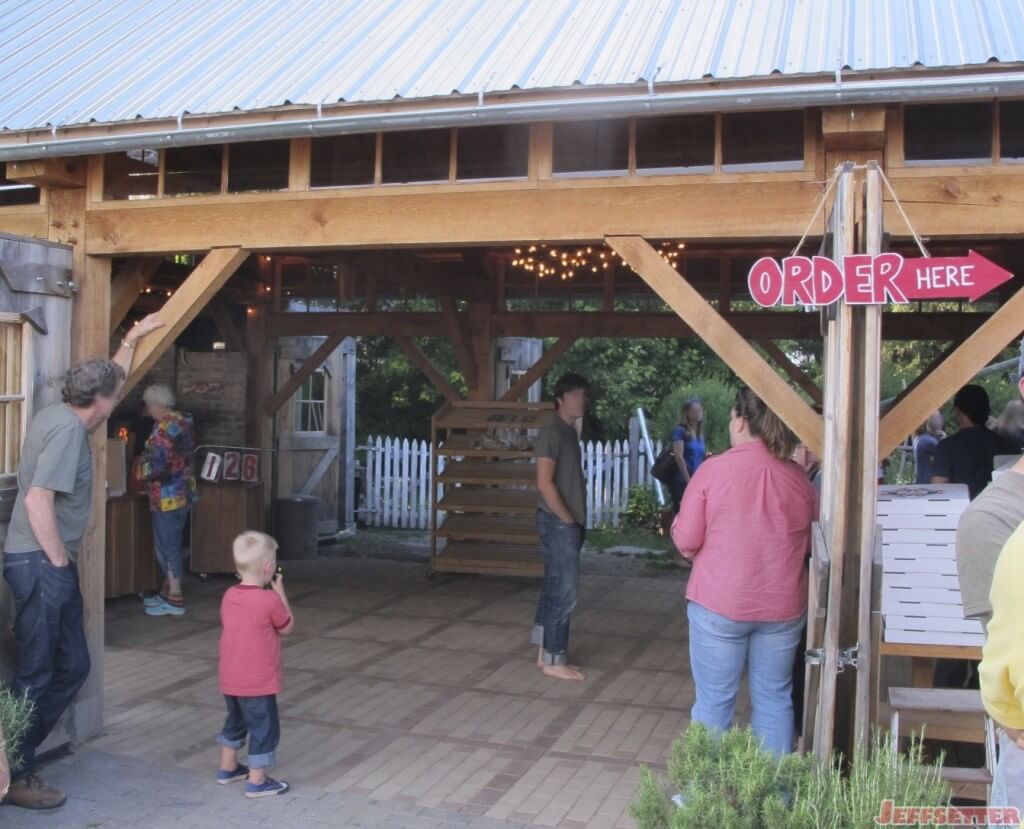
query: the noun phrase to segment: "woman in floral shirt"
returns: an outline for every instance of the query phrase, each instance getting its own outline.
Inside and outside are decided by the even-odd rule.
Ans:
[[[150,503],[157,561],[165,577],[164,590],[159,594],[145,600],[146,615],[183,615],[185,611],[181,584],[183,575],[182,538],[189,511],[197,496],[197,491],[193,465],[193,426],[191,417],[176,410],[174,393],[166,385],[151,385],[145,390],[143,397],[148,414],[155,422],[152,433],[145,443],[138,474],[146,482]]]

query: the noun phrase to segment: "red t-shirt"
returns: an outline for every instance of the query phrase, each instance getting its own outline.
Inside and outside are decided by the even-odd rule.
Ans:
[[[281,599],[275,592],[252,585],[236,585],[226,590],[221,607],[222,632],[219,651],[219,683],[221,693],[230,696],[247,697],[273,695],[281,692],[282,668],[280,630],[289,624],[291,617]]]

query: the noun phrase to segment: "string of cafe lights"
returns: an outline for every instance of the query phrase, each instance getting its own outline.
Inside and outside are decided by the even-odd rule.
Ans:
[[[535,274],[540,278],[557,278],[568,280],[587,270],[595,274],[617,265],[616,260],[622,259],[618,253],[605,246],[593,246],[561,248],[544,244],[537,244],[514,249],[514,256],[511,262],[512,266]],[[676,269],[680,253],[685,249],[685,243],[663,241],[657,248],[659,255]]]

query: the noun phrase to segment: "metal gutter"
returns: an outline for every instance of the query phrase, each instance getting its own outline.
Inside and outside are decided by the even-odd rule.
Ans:
[[[757,85],[724,89],[704,87],[691,90],[641,94],[593,96],[557,100],[487,104],[477,96],[468,97],[470,103],[438,108],[318,117],[231,126],[161,130],[68,139],[53,139],[0,146],[0,162],[56,156],[68,156],[132,150],[329,135],[604,117],[626,117],[663,114],[794,108],[798,107],[978,99],[1024,95],[1024,71],[1011,72],[849,80],[837,83],[835,79],[780,85]]]

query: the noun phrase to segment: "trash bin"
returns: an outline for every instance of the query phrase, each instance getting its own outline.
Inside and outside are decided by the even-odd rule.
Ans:
[[[317,511],[320,499],[314,496],[295,495],[276,499],[273,506],[274,534],[279,546],[279,556],[283,559],[308,559],[317,557]]]

